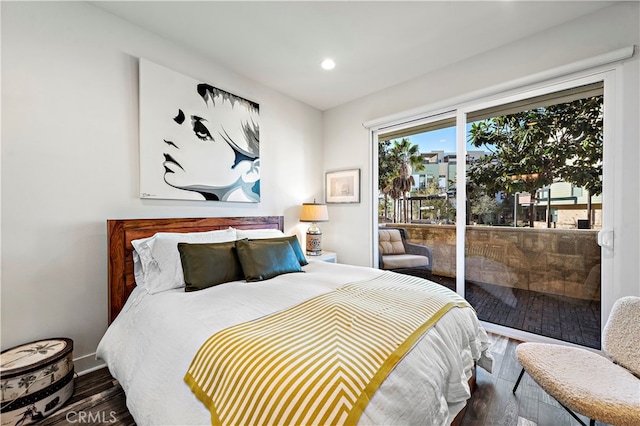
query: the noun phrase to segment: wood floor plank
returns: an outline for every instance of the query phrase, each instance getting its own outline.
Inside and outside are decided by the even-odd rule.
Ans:
[[[555,406],[551,405],[541,402],[539,408],[538,419],[539,417],[539,425],[543,426],[545,425],[570,426],[578,424],[565,409]]]
[[[95,413],[100,412],[96,408],[105,401],[112,401],[116,402],[123,399],[124,393],[120,387],[112,387],[102,392],[87,396],[84,398],[67,404],[50,416],[44,419],[40,424],[43,425],[51,425],[60,424],[59,422],[66,424],[69,418],[73,419],[77,417],[80,412],[87,413],[93,413],[95,418]],[[109,407],[107,407],[107,412],[109,411]]]
[[[518,419],[517,426],[537,426],[537,423],[532,421],[525,418],[519,417]]]
[[[495,397],[495,388],[493,385],[493,381],[481,377],[483,374],[479,372],[477,380],[477,389],[473,396],[469,401],[467,410],[463,419],[462,424],[466,426],[471,426],[484,425],[487,414]]]
[[[498,425],[517,425],[519,408],[518,405],[518,401],[511,392],[513,386],[512,382],[501,379],[498,379],[495,385],[495,392],[490,409],[485,419],[485,424],[500,426]]]
[[[502,336],[494,334],[489,334],[489,338],[491,343],[491,352],[495,355],[504,355],[509,342],[509,338]]]
[[[539,403],[539,399],[519,393],[515,397],[517,402],[518,408],[518,416],[524,419],[526,419],[536,424],[540,421],[538,419]]]
[[[521,366],[517,360],[515,352],[518,343],[514,340],[510,340],[506,347],[502,362],[500,368],[498,372],[498,378],[511,382],[514,384],[517,379],[521,370]]]

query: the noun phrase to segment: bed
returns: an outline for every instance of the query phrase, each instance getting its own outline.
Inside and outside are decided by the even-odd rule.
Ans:
[[[324,296],[354,283],[372,280],[382,281],[400,274],[368,268],[309,260],[300,273],[283,273],[269,279],[253,282],[240,279],[197,291],[185,291],[184,286],[156,292],[135,284],[141,280],[139,267],[144,250],[134,248],[134,244],[156,236],[176,234],[225,234],[232,229],[237,239],[260,239],[283,235],[284,224],[282,216],[261,216],[255,217],[150,219],[108,220],[109,276],[109,326],[98,347],[97,357],[105,361],[111,373],[121,384],[126,394],[129,411],[139,425],[176,424],[211,424],[213,416],[185,382],[185,374],[205,341],[218,332],[266,318]],[[475,364],[491,370],[488,338],[470,306],[448,310],[417,339],[383,379],[356,419],[357,424],[458,424],[475,384]],[[442,287],[411,276],[421,285]]]

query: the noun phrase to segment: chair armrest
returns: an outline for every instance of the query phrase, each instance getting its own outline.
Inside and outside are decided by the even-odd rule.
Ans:
[[[427,257],[429,260],[429,270],[432,270],[433,264],[433,256],[431,248],[423,245],[412,243],[405,241],[405,250],[407,254],[419,255]]]

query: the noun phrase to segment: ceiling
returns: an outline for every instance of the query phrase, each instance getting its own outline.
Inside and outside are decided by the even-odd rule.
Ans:
[[[202,55],[229,69],[321,110],[328,109],[425,74],[429,72],[567,22],[614,3],[610,1],[391,1],[256,1],[97,1],[92,4]],[[319,63],[327,57],[333,58],[338,65],[331,71],[322,70]]]

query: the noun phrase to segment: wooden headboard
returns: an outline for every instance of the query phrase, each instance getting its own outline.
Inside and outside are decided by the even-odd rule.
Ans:
[[[225,229],[231,226],[238,229],[260,229],[267,228],[283,230],[284,220],[282,216],[258,216],[254,217],[195,218],[136,219],[107,220],[108,260],[108,274],[109,296],[108,319],[109,325],[114,320],[123,307],[127,299],[136,285],[133,270],[133,248],[131,241],[137,239],[153,236],[156,232],[198,232]]]

